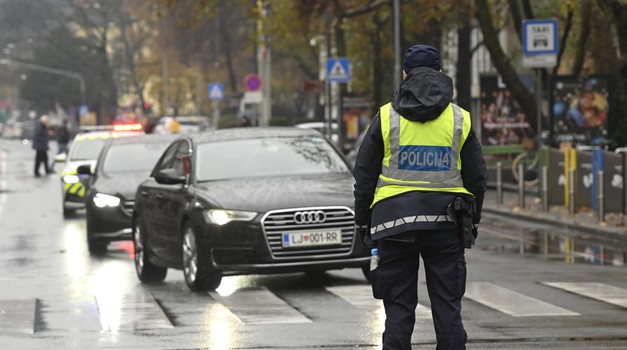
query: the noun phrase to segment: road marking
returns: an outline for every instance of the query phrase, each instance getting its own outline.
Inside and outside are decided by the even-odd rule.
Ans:
[[[174,327],[152,295],[145,291],[137,291],[137,293],[127,294],[104,293],[96,296],[96,302],[98,307],[100,323],[103,330],[107,331],[130,330],[163,329],[174,328]]]
[[[311,323],[312,321],[293,308],[284,301],[265,288],[261,288],[236,290],[231,295],[223,296],[215,292],[209,292],[212,298],[220,302],[225,306],[244,324],[250,325],[250,324]]]
[[[590,283],[580,282],[571,283],[569,282],[541,282],[545,285],[560,289],[604,302],[622,307],[627,309],[627,290],[622,288],[617,287],[602,283],[588,282]]]
[[[516,317],[543,316],[578,316],[580,314],[510,290],[488,282],[467,282],[465,297],[479,303],[496,310],[510,315]]]
[[[30,334],[34,333],[34,320],[36,308],[36,299],[28,299],[24,300],[0,300],[0,334],[14,333],[15,332]]]
[[[347,301],[358,308],[368,311],[382,314],[385,319],[385,312],[383,306],[382,300],[373,299],[371,285],[359,285],[357,286],[342,286],[326,287],[327,290]],[[432,317],[430,308],[420,304],[418,304],[416,310],[416,318],[430,318]]]

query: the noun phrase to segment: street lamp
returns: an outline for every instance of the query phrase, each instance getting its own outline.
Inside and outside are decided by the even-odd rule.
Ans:
[[[85,98],[85,82],[83,77],[79,74],[72,72],[38,65],[27,63],[19,62],[7,59],[0,59],[0,65],[11,65],[32,70],[41,71],[45,72],[64,76],[78,80],[81,94],[81,103],[84,105],[86,101]]]

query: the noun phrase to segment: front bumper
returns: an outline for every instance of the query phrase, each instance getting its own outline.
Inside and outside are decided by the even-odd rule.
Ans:
[[[204,264],[211,270],[218,271],[224,275],[236,275],[254,273],[280,273],[330,270],[348,268],[364,267],[369,265],[370,253],[360,242],[354,231],[352,214],[346,211],[337,215],[336,220],[332,223],[313,225],[306,227],[290,224],[286,225],[283,219],[273,219],[267,215],[260,219],[250,222],[231,222],[222,226],[207,224],[204,221],[196,227],[196,231],[201,233],[199,243],[200,249],[208,253]],[[307,230],[317,231],[321,229],[329,229],[341,231],[341,244],[322,246],[292,247],[286,247],[282,245],[282,233]],[[332,209],[326,212],[330,216],[334,215]],[[284,213],[279,214],[284,217]]]
[[[86,217],[88,229],[88,240],[114,241],[119,240],[128,240],[132,239],[132,213],[127,210],[124,206],[99,208],[88,200],[86,204]]]
[[[62,176],[61,185],[62,183],[62,190],[64,194],[64,208],[73,210],[77,209],[81,209],[85,208],[85,196],[87,189],[87,177],[83,177],[79,182],[73,183],[65,183]]]

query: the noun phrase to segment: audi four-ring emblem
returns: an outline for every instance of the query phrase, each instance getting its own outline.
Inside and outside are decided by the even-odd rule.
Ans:
[[[294,222],[298,224],[307,224],[322,223],[326,221],[326,215],[323,211],[319,210],[314,210],[310,211],[300,211],[296,212],[293,216]]]

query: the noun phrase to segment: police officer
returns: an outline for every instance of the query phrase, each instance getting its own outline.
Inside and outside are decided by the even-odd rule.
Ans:
[[[464,349],[467,338],[461,319],[461,300],[465,291],[466,269],[464,250],[467,245],[463,236],[461,214],[455,204],[462,199],[465,208],[474,207],[470,222],[479,224],[486,185],[487,174],[480,144],[472,129],[469,113],[452,103],[453,91],[452,79],[441,71],[442,64],[438,50],[428,45],[415,45],[408,49],[403,62],[403,82],[394,94],[392,102],[382,106],[374,118],[358,153],[354,170],[355,224],[365,244],[378,247],[380,264],[371,273],[373,297],[383,299],[386,315],[383,349],[411,349],[411,338],[415,321],[415,311],[418,301],[417,290],[419,259],[423,259],[437,341],[437,349]]]

